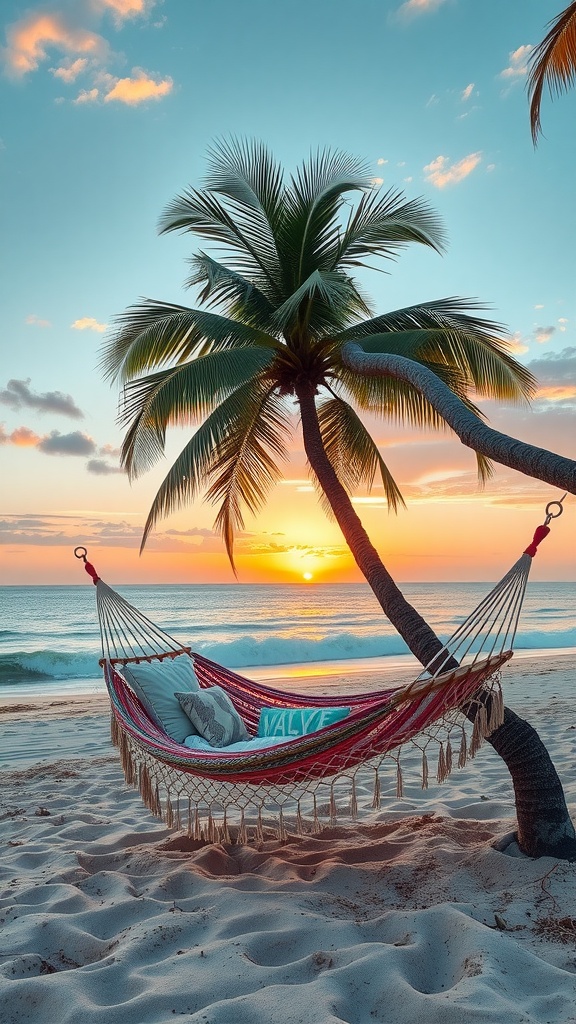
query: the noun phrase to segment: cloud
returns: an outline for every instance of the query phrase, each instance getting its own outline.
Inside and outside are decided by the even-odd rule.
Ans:
[[[558,318],[558,324],[560,325],[558,329],[561,333],[566,331],[566,326],[569,322],[568,318],[560,317],[562,318]]]
[[[173,87],[173,80],[168,77],[158,81],[141,68],[132,68],[132,77],[118,79],[110,90],[104,97],[104,102],[117,101],[132,106],[151,100],[157,100],[169,94]]]
[[[100,36],[85,28],[68,23],[63,13],[46,11],[32,13],[7,29],[7,45],[2,52],[8,73],[15,77],[20,78],[39,67],[40,63],[47,59],[49,50],[57,50],[72,54],[89,55],[104,60],[108,47],[106,41]]]
[[[86,456],[94,454],[96,450],[96,445],[93,439],[87,435],[79,431],[72,432],[68,434],[61,434],[59,431],[55,430],[48,435],[42,438],[36,446],[38,450],[46,454],[55,455]]]
[[[72,83],[81,73],[85,71],[89,64],[88,58],[78,58],[75,60],[68,60],[58,67],[49,69],[53,75],[68,84]]]
[[[118,27],[127,19],[145,15],[154,5],[155,0],[93,0],[95,6],[101,10],[111,12]]]
[[[384,179],[381,177],[372,177],[370,180],[371,186],[374,188],[379,188],[383,183]]]
[[[80,105],[97,101],[99,97],[99,92],[98,88],[93,88],[88,90],[86,89],[81,90],[80,92],[72,102],[76,105]]]
[[[9,434],[6,433],[2,424],[0,424],[0,444],[11,444],[18,447],[35,447],[41,439],[40,437],[29,428],[22,426],[14,430]]]
[[[446,0],[406,0],[397,11],[397,16],[402,19],[409,20],[422,14],[431,13],[437,10]]]
[[[449,164],[449,158],[441,155],[436,158],[429,164],[424,167],[427,180],[440,189],[459,183],[472,173],[481,161],[482,157],[481,151],[470,154],[453,164]]]
[[[89,459],[86,467],[88,472],[97,475],[126,474],[126,471],[123,467],[111,465],[104,460],[99,458]]]
[[[539,356],[528,363],[528,368],[541,385],[576,385],[576,347],[568,347],[558,352],[548,352]]]
[[[517,355],[523,354],[528,351],[529,347],[523,339],[520,332],[516,332],[508,339],[510,351],[514,354]]]
[[[556,330],[555,326],[548,326],[546,327],[538,327],[535,331],[534,337],[536,342],[540,344],[548,343]]]
[[[461,99],[464,103],[469,99],[474,89],[474,83],[469,83],[461,93]]]
[[[107,456],[115,458],[119,458],[122,450],[110,444],[107,444],[100,447],[98,451],[98,455],[103,456]]]
[[[106,331],[108,325],[100,323],[93,317],[84,317],[76,320],[70,325],[72,329],[81,330],[89,329],[100,333]]]
[[[28,314],[25,319],[25,323],[28,325],[37,326],[43,328],[47,328],[52,326],[50,321],[40,318],[34,314]]]
[[[186,530],[170,529],[166,531],[166,534],[170,536],[176,536],[221,537],[220,533],[216,531],[204,528],[194,528],[194,527]]]
[[[528,60],[533,48],[531,44],[520,45],[516,50],[509,53],[509,65],[499,73],[499,77],[511,81],[513,81],[526,76],[528,68]]]
[[[56,413],[75,419],[83,418],[83,413],[76,405],[72,396],[56,391],[41,393],[35,393],[29,387],[30,379],[23,380],[11,379],[4,390],[0,390],[0,403],[8,406],[15,411],[24,407],[36,409],[38,411]]]
[[[380,166],[386,165],[389,162],[388,159],[380,158],[377,161],[377,165]]]
[[[54,78],[66,84],[74,82],[80,74],[90,73],[91,80],[88,86],[80,91],[72,102],[77,105],[102,102],[118,101],[133,106],[148,100],[158,100],[172,91],[173,83],[170,77],[159,77],[138,67],[134,68],[130,77],[120,78],[109,73],[107,69],[112,59],[124,61],[123,56],[113,53],[107,40],[93,29],[107,14],[111,14],[118,30],[126,20],[146,16],[156,0],[65,0],[64,9],[47,9],[31,13],[9,26],[6,33],[7,45],[0,49],[0,54],[8,74],[17,79],[36,71],[52,52],[65,54],[65,58],[49,69]],[[63,96],[55,102],[64,102]]]

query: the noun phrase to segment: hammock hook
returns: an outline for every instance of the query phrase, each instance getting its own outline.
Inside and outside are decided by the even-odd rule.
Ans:
[[[93,566],[87,559],[87,549],[83,546],[77,546],[74,550],[74,556],[84,561],[85,570],[92,579],[93,583],[96,585],[99,580],[97,573]]]
[[[568,492],[567,492],[558,500],[549,502],[546,506],[546,517],[544,525],[547,526],[551,520],[560,516],[563,511],[563,507],[562,503],[566,497]],[[549,511],[556,506],[558,507],[558,512],[553,512]]]

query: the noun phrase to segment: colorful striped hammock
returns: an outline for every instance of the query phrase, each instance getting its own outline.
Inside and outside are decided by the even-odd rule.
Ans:
[[[191,839],[230,841],[230,809],[238,810],[237,842],[263,838],[265,816],[272,811],[276,815],[278,835],[285,836],[285,811],[294,807],[296,830],[304,829],[303,811],[311,817],[311,829],[318,830],[322,816],[331,824],[339,813],[355,818],[357,811],[357,772],[366,769],[373,775],[372,807],[379,807],[381,792],[380,768],[388,757],[396,762],[396,795],[402,795],[401,748],[410,741],[421,749],[422,786],[428,786],[428,751],[433,741],[438,747],[437,779],[442,782],[450,773],[454,759],[452,739],[456,733],[460,768],[502,721],[503,703],[500,687],[500,669],[510,657],[531,564],[540,541],[549,533],[549,521],[562,513],[562,501],[548,503],[546,522],[537,529],[532,542],[512,568],[470,614],[416,680],[398,688],[347,696],[348,716],[313,733],[262,749],[234,752],[221,748],[199,751],[174,741],[158,726],[125,680],[121,668],[132,663],[161,661],[184,654],[190,656],[201,687],[220,686],[226,691],[250,734],[255,736],[262,708],[327,707],[341,706],[342,698],[297,694],[260,685],[215,663],[179,643],[99,578],[83,547],[74,549],[96,587],[105,679],[111,701],[113,741],[119,746],[127,783],[137,785],[147,806],[171,827],[186,827]],[[463,708],[473,720],[472,735],[468,739],[460,714]],[[342,783],[347,794],[342,808]]]

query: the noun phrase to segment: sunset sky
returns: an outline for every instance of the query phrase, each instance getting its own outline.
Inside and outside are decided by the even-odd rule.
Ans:
[[[486,303],[488,316],[507,325],[515,354],[537,377],[540,389],[531,407],[482,406],[494,428],[575,458],[576,400],[574,129],[576,90],[543,104],[544,137],[534,150],[529,132],[526,75],[528,56],[562,6],[561,0],[330,0],[220,0],[63,0],[45,4],[6,0],[2,5],[0,156],[3,320],[0,376],[0,584],[85,582],[72,548],[85,543],[102,576],[112,582],[234,582],[220,539],[213,529],[215,508],[200,502],[159,524],[142,557],[138,553],[142,525],[168,462],[131,484],[119,466],[120,430],[116,422],[117,390],[101,379],[98,354],[114,316],[142,296],[196,305],[196,295],[183,290],[188,257],[200,244],[191,236],[157,236],[156,223],[165,205],[188,185],[200,183],[210,142],[234,134],[262,139],[290,171],[318,146],[341,148],[370,162],[376,184],[400,187],[409,198],[424,196],[442,217],[450,242],[444,258],[422,248],[407,251],[383,273],[367,272],[361,278],[380,312],[451,295],[474,296]],[[380,489],[356,495],[357,510],[389,569],[398,581],[496,580],[524,549],[556,491],[502,467],[482,492],[477,485],[474,455],[449,434],[418,434],[384,421],[373,421],[374,436],[407,501],[407,510],[388,515]],[[292,460],[266,508],[237,540],[239,582],[334,582],[360,580],[335,524],[326,519],[309,484],[296,420]],[[535,579],[576,579],[576,500],[569,496],[565,511],[534,563]],[[175,430],[167,445],[168,459],[180,450],[186,434]]]

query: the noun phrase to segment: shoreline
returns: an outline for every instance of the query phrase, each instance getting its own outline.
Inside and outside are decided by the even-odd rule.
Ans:
[[[239,674],[268,686],[297,690],[300,685],[308,692],[315,692],[319,686],[326,686],[331,692],[336,685],[339,691],[344,684],[349,684],[352,693],[381,688],[374,683],[379,676],[383,677],[383,686],[389,686],[389,676],[395,672],[399,685],[419,675],[421,667],[416,658],[410,654],[359,659],[331,660],[262,666],[250,666],[231,669]],[[55,680],[45,683],[0,685],[0,716],[11,705],[31,706],[36,703],[44,707],[52,702],[67,703],[73,706],[83,702],[89,705],[108,701],[104,680],[100,678],[87,680]],[[559,658],[573,658],[576,666],[576,647],[562,648],[525,648],[514,652],[512,663],[546,659],[552,661]]]

